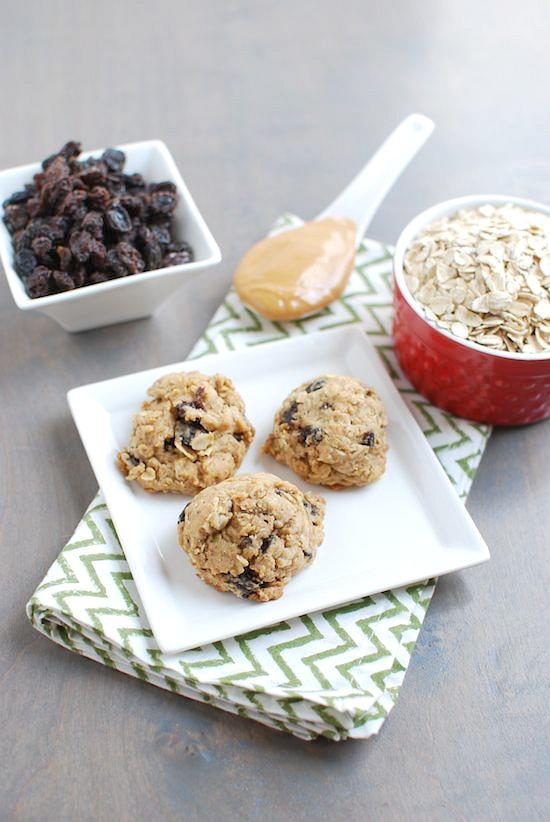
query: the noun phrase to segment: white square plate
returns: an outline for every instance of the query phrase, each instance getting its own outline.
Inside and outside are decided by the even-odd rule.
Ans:
[[[163,652],[174,653],[249,631],[316,610],[329,608],[365,595],[427,579],[488,560],[487,547],[365,334],[358,327],[315,334],[158,368],[74,389],[67,394],[72,413],[115,525],[156,640]],[[124,479],[115,465],[116,453],[128,443],[133,416],[154,379],[172,371],[198,369],[208,374],[219,372],[230,377],[245,400],[247,415],[256,429],[256,436],[241,468],[242,472],[267,471],[326,496],[325,538],[313,565],[292,579],[281,599],[266,603],[255,603],[216,591],[198,579],[176,539],[176,521],[188,499],[175,495],[149,494]],[[387,410],[389,447],[387,471],[377,483],[360,489],[332,491],[302,482],[291,471],[260,451],[271,428],[274,414],[282,399],[301,382],[323,373],[350,374],[376,387]]]

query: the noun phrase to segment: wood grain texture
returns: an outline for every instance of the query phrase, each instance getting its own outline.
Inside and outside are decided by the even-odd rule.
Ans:
[[[440,580],[398,702],[378,738],[365,742],[308,744],[166,693],[71,654],[40,637],[26,622],[23,606],[95,492],[96,485],[66,405],[65,391],[76,385],[184,358],[225,292],[235,261],[283,209],[313,216],[337,193],[403,115],[417,109],[435,118],[439,129],[389,197],[369,233],[391,243],[404,223],[420,209],[447,197],[482,191],[519,194],[549,201],[550,181],[547,32],[550,18],[549,4],[527,0],[380,3],[369,0],[236,1],[46,0],[3,3],[0,42],[2,58],[0,168],[39,159],[69,138],[82,139],[86,148],[158,136],[168,143],[224,252],[224,264],[179,292],[153,319],[70,337],[47,319],[17,312],[4,281],[0,281],[0,370],[3,423],[0,484],[2,573],[0,605],[0,818],[9,820],[256,819],[265,814],[293,820],[417,820],[538,820],[549,816],[548,645],[549,423],[494,434],[472,491],[469,508],[493,551],[490,564]]]

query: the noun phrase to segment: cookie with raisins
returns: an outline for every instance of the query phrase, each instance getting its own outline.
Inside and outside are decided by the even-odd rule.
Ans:
[[[275,415],[274,427],[263,448],[264,452],[291,468],[296,474],[306,481],[335,488],[366,485],[380,478],[385,471],[387,446],[386,434],[387,418],[382,402],[374,389],[351,376],[323,375],[307,381],[290,393]]]
[[[286,585],[294,575],[312,563],[323,538],[323,523],[325,503],[322,497],[309,493],[304,493],[294,485],[271,474],[259,473],[238,475],[200,492],[185,508],[180,517],[177,527],[179,544],[187,554],[197,575],[205,582],[220,591],[232,593],[240,598],[262,602],[277,599],[283,594]]]
[[[128,481],[137,481],[147,491],[195,494],[202,489],[232,476],[239,467],[254,436],[254,429],[246,417],[244,401],[229,378],[218,374],[209,376],[193,371],[169,374],[157,380],[148,390],[149,397],[135,416],[133,428],[127,448],[118,454],[118,465]]]

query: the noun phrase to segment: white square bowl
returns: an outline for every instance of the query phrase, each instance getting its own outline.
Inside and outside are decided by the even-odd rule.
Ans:
[[[145,317],[152,315],[176,288],[199,272],[221,262],[220,250],[197,207],[166,145],[160,139],[115,146],[126,154],[125,173],[140,173],[147,182],[172,181],[178,190],[178,205],[173,217],[173,231],[174,241],[188,241],[194,250],[194,262],[172,266],[83,287],[50,296],[32,299],[27,295],[22,281],[14,268],[14,255],[11,237],[0,216],[0,257],[15,303],[21,310],[42,313],[57,321],[66,331],[75,332]],[[41,168],[41,162],[0,171],[0,202],[5,201],[14,192],[23,188]],[[80,159],[101,155],[104,148],[80,154]]]

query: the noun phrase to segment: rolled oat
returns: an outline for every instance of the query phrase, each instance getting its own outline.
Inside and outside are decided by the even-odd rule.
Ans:
[[[495,206],[487,204],[474,209],[466,209],[432,223],[413,241],[405,253],[404,270],[408,287],[430,321],[461,339],[469,340],[492,349],[517,353],[550,353],[550,217],[542,213],[528,210],[513,205]]]

